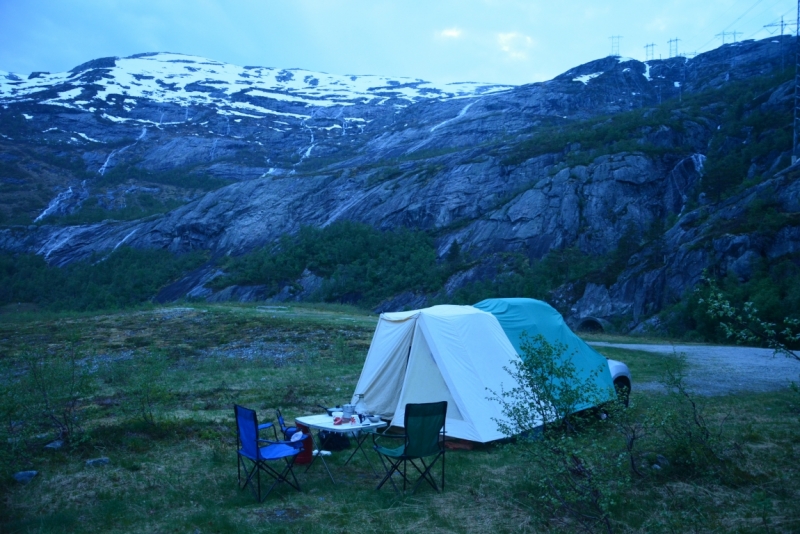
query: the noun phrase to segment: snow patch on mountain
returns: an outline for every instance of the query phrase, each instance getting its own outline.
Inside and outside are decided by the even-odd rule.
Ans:
[[[589,81],[603,74],[603,72],[598,72],[596,73],[595,73],[579,76],[572,79],[572,81],[576,82],[580,82],[584,84],[584,85],[588,84]]]
[[[230,114],[280,115],[303,120],[311,115],[275,110],[272,101],[295,105],[296,109],[354,105],[370,103],[379,105],[398,100],[410,103],[428,99],[446,99],[482,95],[510,90],[514,86],[470,83],[435,84],[418,79],[377,76],[333,75],[296,69],[282,69],[262,67],[242,67],[195,56],[170,53],[154,53],[121,58],[109,58],[92,61],[65,73],[41,74],[31,77],[0,71],[0,102],[15,102],[35,98],[37,93],[46,91],[49,98],[41,103],[86,110],[91,106],[116,105],[120,102],[128,113],[135,107],[138,99],[146,99],[152,102],[177,104],[182,106],[211,105]],[[51,97],[53,89],[58,97]]]

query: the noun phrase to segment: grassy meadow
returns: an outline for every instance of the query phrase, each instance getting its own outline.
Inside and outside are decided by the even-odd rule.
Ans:
[[[440,495],[427,486],[401,497],[388,486],[374,492],[377,480],[362,456],[343,466],[349,451],[335,453],[329,459],[337,484],[333,485],[321,465],[295,467],[303,492],[280,486],[262,503],[237,487],[233,403],[255,408],[261,420],[270,420],[279,407],[287,418],[320,411],[316,406],[347,402],[354,389],[378,318],[358,309],[331,305],[189,305],[145,308],[109,314],[18,312],[0,315],[0,532],[178,532],[182,533],[297,532],[795,532],[800,531],[800,471],[796,459],[800,450],[800,396],[795,390],[711,398],[636,391],[636,381],[652,381],[681,370],[681,361],[637,351],[599,349],[629,364],[635,381],[629,409],[604,419],[592,413],[580,422],[576,433],[551,438],[549,450],[539,442],[518,440],[447,452],[446,490]],[[11,475],[26,469],[40,472],[29,484],[16,483]],[[566,471],[542,463],[547,454],[572,462]],[[59,450],[46,449],[62,429],[70,435]],[[86,460],[107,457],[110,463],[92,468]]]

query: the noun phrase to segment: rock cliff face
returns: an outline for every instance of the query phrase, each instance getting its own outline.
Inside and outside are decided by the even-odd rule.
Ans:
[[[678,299],[710,265],[745,276],[757,257],[775,258],[800,251],[800,228],[787,226],[773,244],[758,243],[749,233],[724,234],[725,222],[740,218],[756,198],[767,198],[788,213],[798,212],[798,185],[792,172],[776,175],[786,157],[781,151],[759,155],[752,162],[753,187],[721,203],[705,202],[703,174],[715,132],[724,126],[725,98],[710,98],[702,109],[673,105],[668,116],[658,119],[659,104],[724,89],[734,83],[777,73],[781,62],[777,40],[730,44],[700,56],[646,62],[610,57],[579,66],[547,82],[515,87],[460,84],[439,87],[417,80],[393,80],[371,76],[333,76],[303,71],[233,66],[190,56],[155,54],[95,60],[62,74],[0,75],[0,216],[0,249],[41,254],[53,265],[63,265],[122,245],[167,249],[177,253],[206,248],[217,254],[241,254],[306,225],[324,226],[345,218],[385,229],[403,226],[433,231],[442,257],[456,240],[474,265],[447,282],[446,293],[492,271],[481,267],[496,253],[515,251],[537,260],[556,248],[575,247],[592,256],[612,253],[631,227],[640,232],[661,224],[663,237],[634,255],[613,285],[588,284],[582,297],[561,307],[576,323],[586,317],[614,320],[624,317],[629,328]],[[790,82],[752,96],[752,107],[789,117],[793,95]],[[207,298],[262,298],[258,291],[234,288],[213,296],[202,284],[216,269],[172,289]],[[583,124],[588,132],[608,132],[601,144],[566,139],[555,148],[543,149],[542,132],[579,131]],[[613,116],[646,109],[624,132],[628,145],[615,144]],[[68,224],[90,204],[104,211],[105,221]],[[126,208],[139,208],[142,218],[112,220]],[[744,130],[730,145],[754,142]]]

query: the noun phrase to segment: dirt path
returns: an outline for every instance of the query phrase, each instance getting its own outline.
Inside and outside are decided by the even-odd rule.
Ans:
[[[696,392],[703,395],[722,395],[745,391],[760,392],[771,391],[787,387],[792,381],[800,383],[800,362],[781,355],[774,356],[772,349],[743,347],[668,345],[623,344],[600,342],[593,342],[589,345],[614,347],[670,355],[674,352],[686,354],[688,366],[687,385]],[[659,383],[652,382],[637,383],[634,375],[633,380],[633,389],[653,390],[664,389]]]

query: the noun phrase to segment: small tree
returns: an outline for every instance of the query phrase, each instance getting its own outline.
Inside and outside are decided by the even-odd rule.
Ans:
[[[450,246],[445,256],[446,262],[452,266],[456,266],[462,263],[461,248],[457,240],[454,240]]]
[[[137,357],[133,362],[132,375],[132,387],[130,393],[133,403],[133,410],[144,422],[150,425],[156,425],[158,409],[166,402],[169,395],[165,382],[164,375],[167,370],[164,354],[154,354],[148,352]]]
[[[578,529],[585,532],[612,532],[610,507],[618,487],[625,483],[626,476],[619,471],[622,454],[609,461],[601,448],[593,444],[581,448],[574,439],[573,419],[579,406],[597,404],[600,395],[594,380],[600,368],[584,378],[578,377],[578,370],[563,343],[550,344],[541,334],[530,338],[523,333],[521,345],[523,359],[507,369],[518,385],[509,390],[502,389],[499,394],[492,392],[492,399],[500,403],[505,419],[496,421],[504,433],[511,435],[542,428],[542,440],[522,442],[520,452],[525,456],[529,496],[538,503],[536,514],[545,525],[557,523],[571,530]],[[565,432],[550,432],[551,425],[562,424]]]
[[[702,280],[708,287],[708,293],[706,297],[698,300],[699,305],[705,306],[707,315],[714,319],[720,320],[720,326],[727,337],[738,344],[765,345],[774,350],[775,354],[782,354],[800,362],[800,352],[790,347],[800,343],[800,319],[788,317],[784,318],[781,325],[761,319],[753,302],[745,302],[741,309],[734,306],[717,285],[715,281],[704,276]],[[694,290],[699,293],[699,288]]]
[[[74,349],[70,348],[61,355],[31,354],[24,355],[28,366],[27,385],[31,401],[28,407],[32,416],[38,419],[40,423],[53,426],[58,434],[59,439],[67,441],[76,439],[82,431],[82,427],[78,409],[80,401],[91,394],[93,385],[84,363],[80,361]]]
[[[24,421],[25,415],[25,391],[18,381],[14,376],[11,366],[0,366],[0,476],[8,476],[16,466],[20,465],[25,458],[26,440],[26,430]]]
[[[634,404],[626,405],[624,399],[618,398],[617,400],[604,405],[604,414],[612,424],[618,434],[622,436],[626,454],[628,458],[630,471],[640,478],[646,477],[644,473],[639,468],[641,456],[641,443],[651,437],[654,425],[652,416],[646,413],[644,415],[636,413]]]
[[[708,293],[706,297],[697,299],[699,304],[706,307],[706,314],[713,319],[718,319],[726,337],[738,344],[748,344],[765,345],[773,350],[775,355],[781,354],[800,362],[800,352],[795,348],[800,342],[800,318],[784,317],[781,327],[771,322],[763,320],[758,314],[758,310],[752,302],[745,302],[741,309],[735,307],[719,288],[714,280],[703,276],[702,281],[708,285]],[[800,394],[798,383],[792,382],[791,389],[796,393]],[[700,292],[699,288],[695,288],[695,292]]]
[[[572,359],[565,354],[568,347],[562,343],[551,344],[540,334],[531,338],[524,332],[521,338],[522,359],[514,363],[512,368],[504,367],[515,380],[518,385],[508,391],[501,389],[500,395],[493,391],[491,399],[500,402],[505,420],[497,421],[499,428],[505,433],[511,435],[528,431],[541,426],[544,432],[551,423],[561,422],[568,432],[573,430],[572,419],[578,407],[584,405],[596,405],[600,396],[594,379],[602,369],[598,369],[585,378],[580,378]]]
[[[708,472],[722,473],[722,468],[725,461],[725,449],[733,446],[723,438],[724,419],[715,433],[704,416],[704,407],[686,385],[686,354],[675,354],[675,359],[667,367],[661,381],[666,388],[670,397],[667,404],[668,408],[663,411],[659,425],[661,442],[670,455],[672,460],[684,475],[696,475]]]

